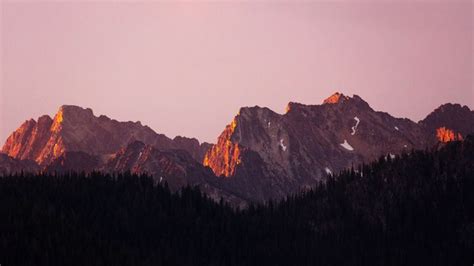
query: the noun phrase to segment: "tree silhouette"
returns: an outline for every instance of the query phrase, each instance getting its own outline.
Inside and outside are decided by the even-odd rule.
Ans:
[[[215,202],[193,187],[186,187],[176,193],[171,193],[167,184],[154,184],[152,177],[127,173],[112,175],[96,172],[89,174],[81,173],[32,175],[21,173],[0,178],[0,264],[5,265],[471,265],[474,260],[474,138],[469,136],[462,142],[452,142],[439,149],[412,152],[392,158],[384,156],[372,163],[358,166],[330,177],[310,190],[289,196],[280,202],[270,201],[265,204],[251,204],[244,210],[234,209],[223,201]]]

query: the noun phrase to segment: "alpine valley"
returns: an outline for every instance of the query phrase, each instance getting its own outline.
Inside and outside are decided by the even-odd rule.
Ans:
[[[151,174],[155,182],[167,182],[171,190],[175,191],[186,185],[197,186],[214,200],[223,199],[233,205],[245,205],[249,202],[262,202],[272,199],[281,199],[288,195],[313,187],[330,176],[363,163],[371,162],[383,156],[388,160],[413,150],[436,148],[454,140],[461,140],[474,131],[474,113],[468,107],[450,103],[440,106],[421,121],[415,122],[405,118],[396,118],[387,113],[373,110],[367,102],[357,95],[350,97],[337,92],[318,105],[307,105],[290,102],[282,115],[264,107],[243,107],[219,136],[215,144],[201,143],[195,138],[179,137],[169,138],[138,122],[120,122],[101,115],[96,117],[91,109],[67,105],[61,106],[53,118],[46,115],[26,121],[8,137],[0,152],[0,175],[22,172],[87,172],[98,171],[110,173],[126,172]]]

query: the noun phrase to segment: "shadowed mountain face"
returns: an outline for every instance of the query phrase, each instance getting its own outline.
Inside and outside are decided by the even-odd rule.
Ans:
[[[315,185],[318,181],[324,181],[327,176],[363,162],[369,162],[381,156],[394,156],[402,152],[430,147],[437,143],[463,139],[468,134],[474,132],[474,112],[457,104],[447,104],[438,108],[418,124],[408,119],[395,118],[386,113],[374,111],[363,99],[356,95],[349,97],[336,92],[320,105],[305,105],[297,103],[288,103],[286,114],[278,114],[267,108],[255,107],[242,107],[238,114],[220,135],[215,146],[207,143],[200,144],[198,140],[182,137],[171,139],[137,122],[119,122],[104,116],[95,117],[92,110],[74,106],[62,106],[52,120],[49,116],[27,121],[10,135],[2,149],[3,155],[0,166],[3,172],[30,171],[91,171],[122,172],[127,171],[152,174],[157,182],[167,181],[173,191],[185,185],[196,185],[215,199],[223,198],[237,205],[246,200],[259,201],[281,197]]]
[[[0,153],[0,176],[5,174],[14,173],[18,173],[22,171],[25,172],[36,172],[40,170],[39,166],[33,161],[27,160],[19,160],[2,153]]]
[[[452,104],[448,103],[439,107],[430,114],[424,119],[419,122],[422,125],[434,136],[441,142],[446,142],[454,140],[462,140],[466,136],[474,131],[474,111],[472,111],[466,106],[462,106],[458,104]]]
[[[148,173],[153,175],[157,182],[162,182],[167,181],[172,190],[176,190],[190,183],[196,184],[205,182],[206,178],[210,177],[214,177],[212,171],[203,167],[186,152],[181,150],[173,150],[161,151],[150,145],[146,145],[142,142],[136,141],[117,151],[101,169],[107,172],[121,172],[130,171],[133,173]]]
[[[458,119],[464,122],[447,124],[452,129],[464,135],[468,132],[474,132],[471,128],[464,128],[460,125],[466,123],[474,124],[471,111],[466,107],[455,106],[446,112],[442,107],[428,116],[424,123],[416,123],[408,119],[395,118],[386,113],[374,111],[367,103],[358,96],[349,97],[337,92],[324,101],[322,105],[305,105],[289,102],[286,114],[280,115],[267,108],[256,107],[242,108],[239,113],[219,137],[217,143],[209,150],[204,159],[203,164],[210,167],[216,175],[228,179],[238,187],[247,187],[247,189],[238,189],[247,192],[244,196],[257,200],[282,197],[313,185],[328,175],[361,163],[374,160],[381,156],[394,156],[404,151],[428,147],[436,143],[436,133],[433,129],[438,128],[444,118],[453,115],[459,115]],[[459,139],[457,135],[449,140]],[[446,137],[437,137],[446,141]]]
[[[211,169],[204,167],[201,163],[197,161],[187,152],[183,150],[172,150],[160,151],[151,145],[147,145],[138,141],[131,143],[114,154],[110,158],[99,170],[111,173],[117,173],[129,171],[132,173],[146,173],[152,175],[155,181],[159,183],[167,182],[171,190],[175,191],[186,185],[197,186],[210,197],[218,201],[221,197],[235,206],[241,205],[244,201],[230,192],[222,180],[214,175]]]
[[[77,172],[90,172],[96,170],[100,167],[101,163],[98,157],[89,154],[81,151],[66,151],[58,157],[54,159],[47,165],[43,167],[43,170],[47,172],[66,172],[70,171]]]

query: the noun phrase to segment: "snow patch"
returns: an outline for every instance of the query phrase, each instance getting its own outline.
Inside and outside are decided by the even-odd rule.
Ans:
[[[409,147],[405,144],[404,147],[405,148]]]
[[[160,177],[159,182],[160,184],[162,182],[163,178],[164,177]]]
[[[354,121],[355,119],[356,123],[352,128],[352,130],[351,135],[355,135],[357,128],[360,122],[360,119],[356,116],[355,118],[354,116]]]
[[[327,167],[325,167],[325,171],[327,175],[332,175],[332,171]]]
[[[346,139],[345,139],[343,143],[340,144],[341,146],[347,150],[352,151],[355,149],[348,143]]]
[[[271,122],[269,121],[267,124],[268,128],[269,127],[271,126]]]
[[[394,128],[395,130],[399,131],[399,129],[396,125]]]
[[[389,155],[391,159],[395,159],[396,156],[394,154],[390,153],[389,154]]]
[[[284,145],[284,141],[282,138],[280,141],[280,145],[279,143],[280,147],[284,150],[282,151],[285,151],[287,150],[287,146]]]

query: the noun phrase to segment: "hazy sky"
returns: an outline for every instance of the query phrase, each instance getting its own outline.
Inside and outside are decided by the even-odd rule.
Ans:
[[[118,120],[137,120],[170,137],[177,135],[194,136],[201,140],[213,142],[242,106],[265,105],[281,114],[289,100],[316,105],[335,91],[360,95],[375,109],[417,121],[442,103],[455,102],[474,107],[473,67],[473,1],[341,1],[333,2],[187,3],[129,2],[95,1],[19,2],[0,0],[1,22],[0,143],[25,120],[45,114],[53,115],[61,104],[73,104],[92,108],[96,115],[103,114]]]

